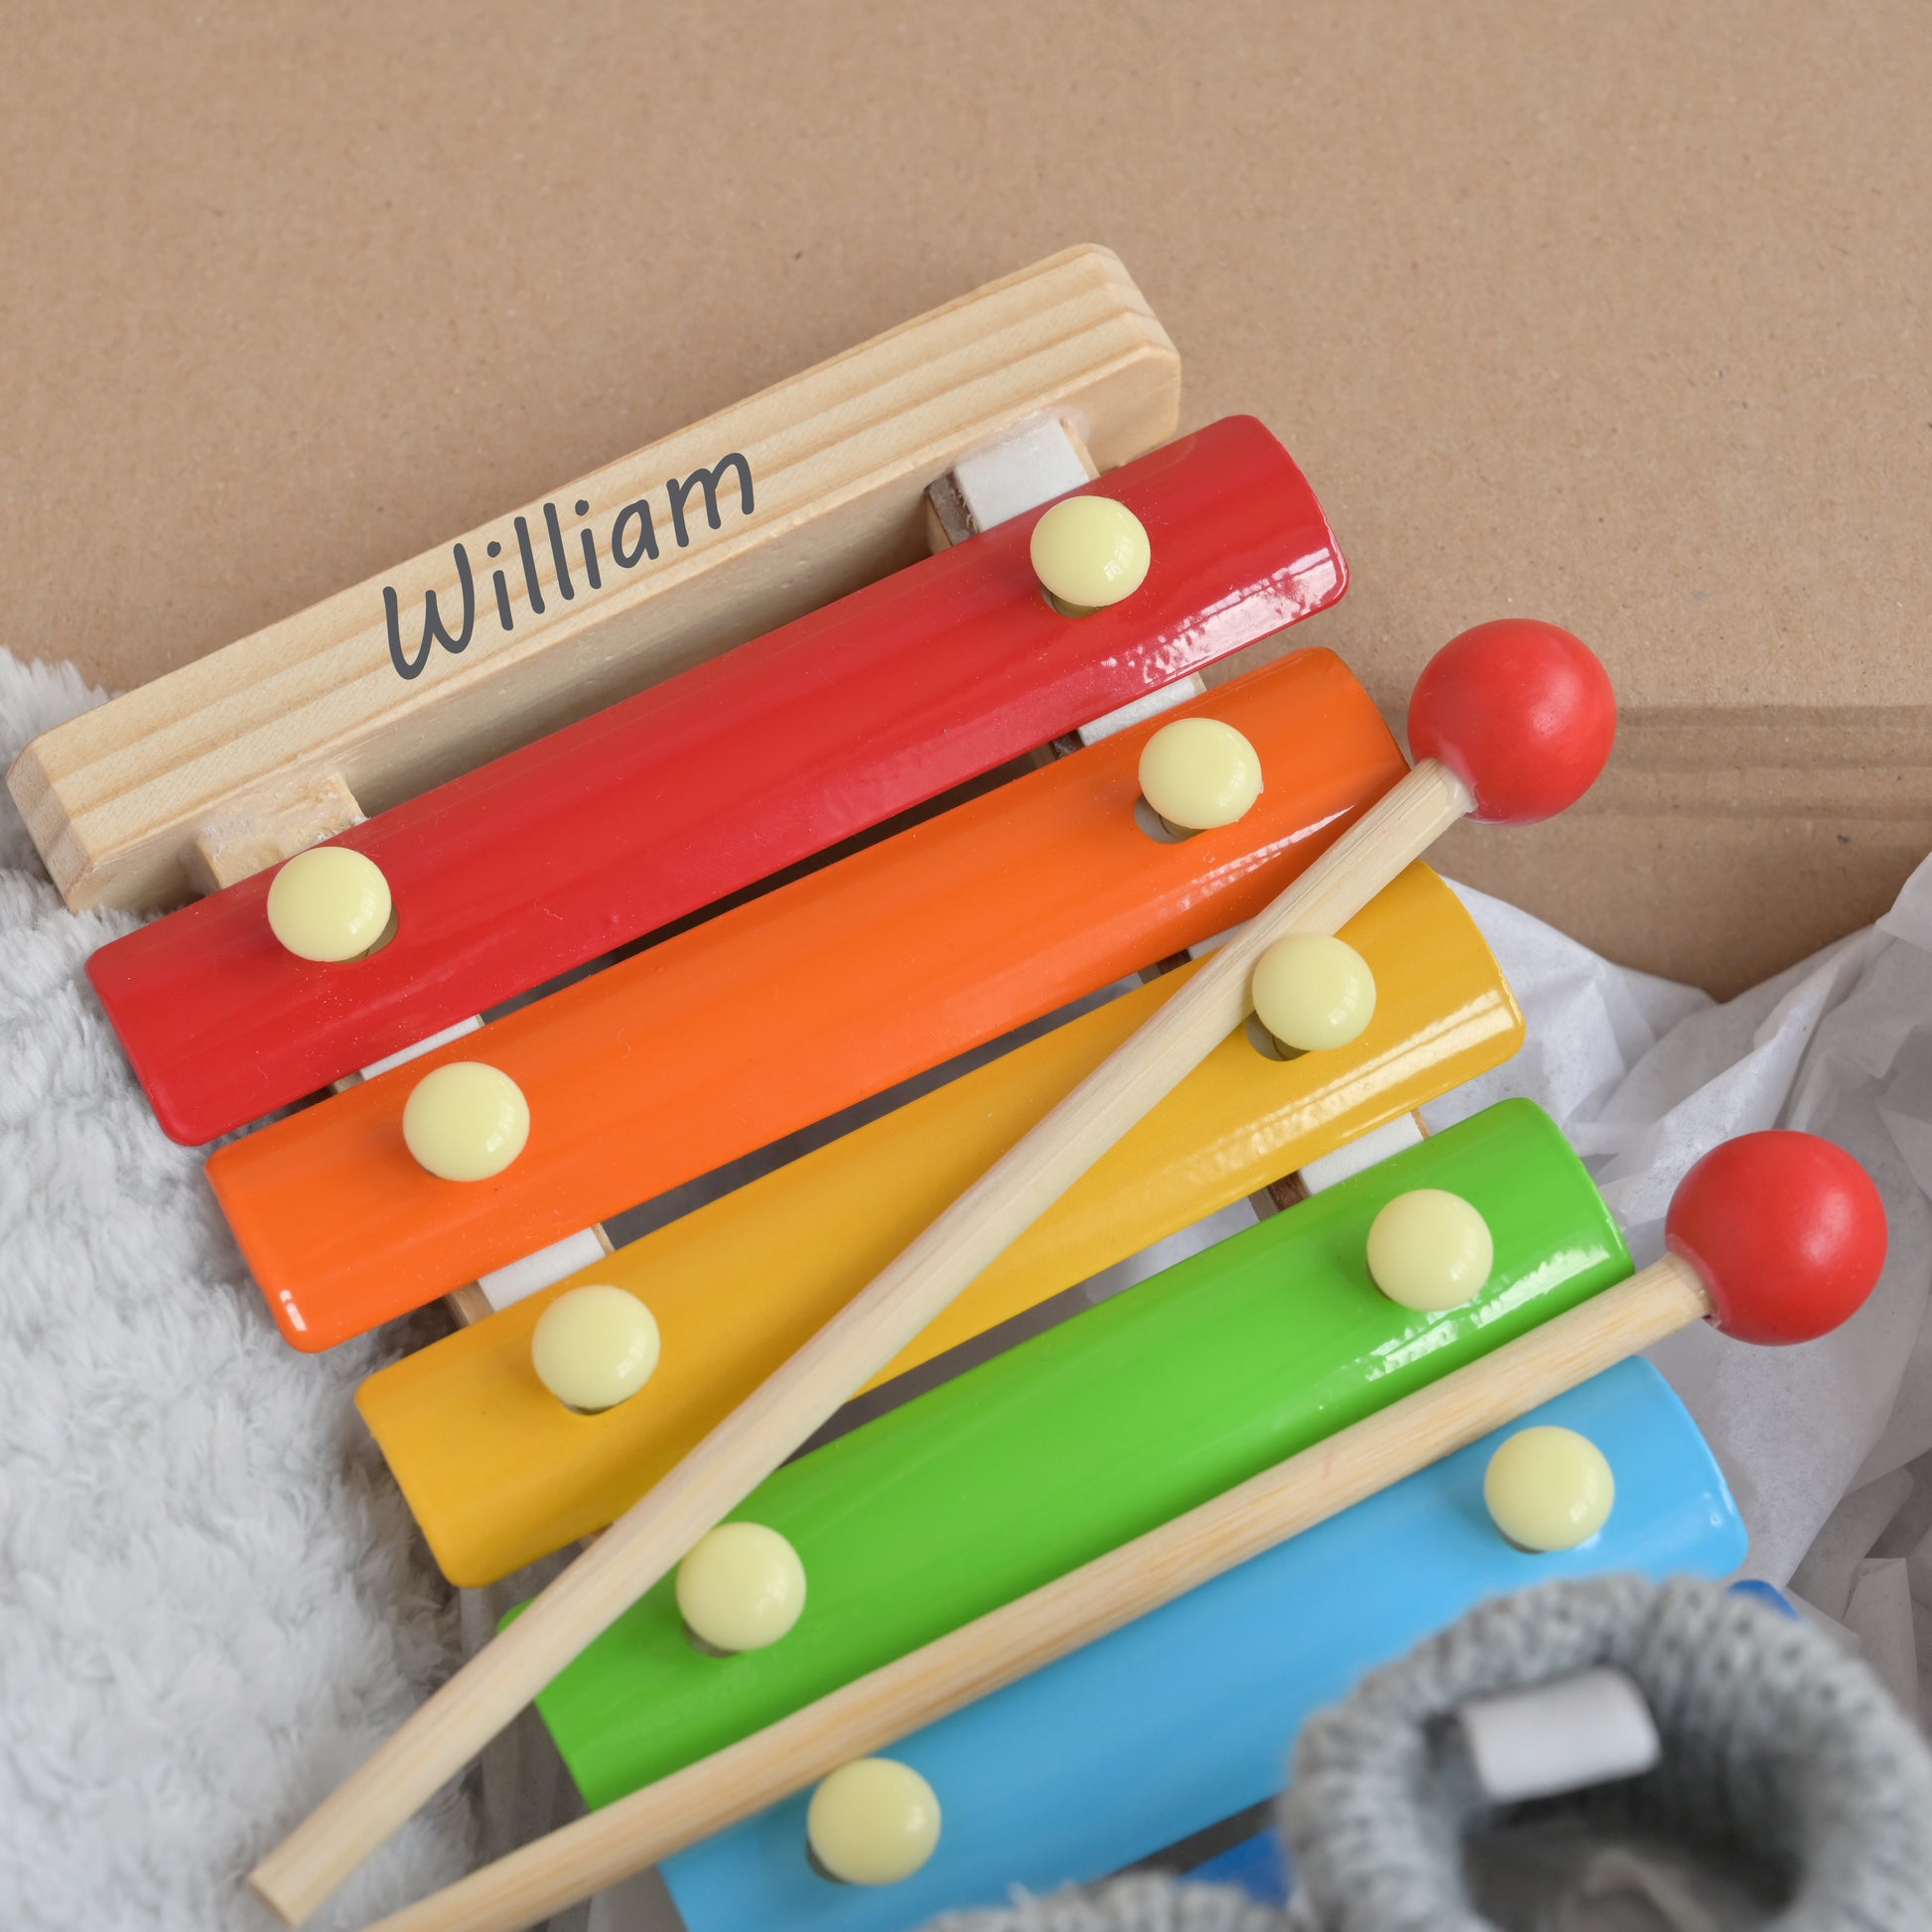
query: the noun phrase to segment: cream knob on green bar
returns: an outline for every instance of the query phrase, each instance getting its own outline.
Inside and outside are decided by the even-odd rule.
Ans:
[[[629,1292],[612,1285],[585,1285],[566,1292],[545,1308],[532,1332],[531,1357],[537,1378],[566,1407],[588,1414],[600,1413],[626,1400],[648,1382],[660,1355],[659,1329],[648,1308]]]
[[[504,1171],[525,1148],[531,1119],[525,1098],[515,1082],[497,1068],[476,1061],[451,1061],[436,1068],[416,1083],[405,1105],[401,1129],[410,1155],[430,1173],[448,1180],[473,1181],[488,1178]]]
[[[701,1649],[723,1655],[764,1648],[789,1633],[805,1604],[806,1577],[802,1563],[789,1541],[776,1531],[757,1523],[735,1522],[721,1525],[700,1540],[682,1562],[676,1574],[675,1596],[688,1633]]]
[[[1237,822],[1254,805],[1263,788],[1262,766],[1252,744],[1235,728],[1212,718],[1188,717],[1166,725],[1152,735],[1143,747],[1138,769],[1139,784],[1149,806],[1172,831],[1183,836]]]
[[[1493,1263],[1493,1240],[1481,1213],[1466,1199],[1446,1190],[1422,1187],[1394,1197],[1374,1217],[1367,1239],[1367,1268],[1376,1287],[1393,1302],[1420,1311],[1440,1311],[1465,1305],[1486,1285]]]
[[[806,1812],[810,1855],[826,1875],[852,1885],[888,1885],[909,1876],[926,1863],[938,1844],[941,1823],[939,1802],[928,1782],[908,1765],[885,1757],[854,1760],[831,1773],[815,1790]]]
[[[1114,499],[1090,494],[1066,498],[1047,509],[1035,526],[1031,540],[1031,562],[1044,590],[1055,605],[1067,616],[1082,616],[1119,603],[1139,589],[1148,572],[1152,551],[1145,528],[1131,509]]]
[[[1299,1053],[1342,1046],[1359,1037],[1374,1016],[1377,989],[1372,971],[1358,951],[1340,938],[1316,934],[1296,934],[1275,943],[1258,960],[1251,981],[1251,996],[1258,1019],[1271,1036],[1287,1051]]]
[[[312,962],[337,963],[353,959],[373,948],[384,933],[392,911],[391,892],[381,870],[361,852],[339,846],[318,846],[292,856],[277,872],[266,897],[266,915],[273,936],[292,954]]]
[[[1484,1500],[1493,1521],[1508,1541],[1527,1552],[1547,1553],[1574,1549],[1599,1533],[1610,1515],[1614,1499],[1614,1477],[1607,1459],[1592,1442],[1576,1432],[1556,1426],[1540,1426],[1518,1432],[1495,1449],[1484,1475]]]

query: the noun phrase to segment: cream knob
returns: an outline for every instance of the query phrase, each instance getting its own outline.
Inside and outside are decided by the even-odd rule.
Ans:
[[[1484,1477],[1484,1501],[1496,1526],[1511,1543],[1529,1552],[1546,1553],[1573,1549],[1597,1534],[1607,1520],[1614,1502],[1614,1478],[1608,1461],[1594,1444],[1576,1432],[1556,1426],[1537,1426],[1513,1434],[1493,1452]]]
[[[504,1171],[521,1153],[529,1135],[529,1110],[522,1093],[510,1076],[485,1063],[454,1060],[437,1067],[417,1082],[404,1106],[402,1129],[409,1152],[424,1169],[443,1179],[467,1181],[488,1178]]]
[[[1183,834],[1224,826],[1237,821],[1252,807],[1264,787],[1259,756],[1243,734],[1220,720],[1191,716],[1166,725],[1152,735],[1142,749],[1138,772],[1141,789],[1151,809],[1173,829]]]
[[[815,1790],[807,1810],[807,1835],[811,1856],[828,1876],[850,1884],[885,1885],[899,1881],[924,1866],[938,1844],[941,1821],[938,1801],[929,1783],[911,1767],[896,1760],[874,1757],[849,1762],[830,1774]]]
[[[1440,1311],[1464,1305],[1484,1288],[1493,1265],[1493,1242],[1485,1221],[1474,1206],[1459,1196],[1442,1189],[1422,1188],[1394,1197],[1377,1213],[1367,1236],[1367,1268],[1378,1290],[1397,1304],[1421,1311]]]
[[[660,1351],[659,1329],[648,1308],[629,1292],[612,1285],[584,1285],[566,1292],[545,1308],[531,1334],[532,1365],[540,1381],[565,1406],[588,1414],[615,1408],[645,1385],[656,1367]]]
[[[1357,1038],[1372,1020],[1377,999],[1373,973],[1359,952],[1338,937],[1295,933],[1267,949],[1256,964],[1251,982],[1251,995],[1257,1016],[1268,1033],[1287,1050],[1304,1052],[1343,1046]]]
[[[1032,566],[1050,599],[1068,615],[1084,615],[1123,601],[1142,585],[1151,562],[1151,548],[1145,527],[1127,506],[1111,498],[1089,494],[1066,498],[1048,508],[1035,524],[1031,539]]]
[[[730,1522],[713,1529],[688,1552],[676,1574],[675,1594],[687,1630],[702,1648],[723,1655],[764,1648],[788,1633],[805,1607],[806,1575],[794,1547],[779,1532],[756,1523]]]
[[[266,916],[273,935],[287,950],[305,960],[335,963],[353,959],[375,947],[388,923],[393,905],[389,887],[380,869],[362,853],[343,846],[318,846],[295,855],[278,869],[266,896]]]

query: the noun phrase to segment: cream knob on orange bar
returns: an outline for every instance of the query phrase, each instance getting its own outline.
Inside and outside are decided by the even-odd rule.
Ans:
[[[381,870],[362,853],[343,846],[318,846],[294,855],[277,871],[266,897],[266,916],[273,935],[288,951],[307,961],[334,963],[347,961],[371,950],[382,936],[393,910],[390,890]]]
[[[704,1536],[684,1559],[676,1573],[675,1597],[688,1633],[701,1648],[721,1655],[766,1648],[791,1631],[805,1605],[806,1573],[794,1547],[778,1531],[752,1522],[725,1523]]]
[[[615,1407],[636,1393],[652,1375],[660,1355],[659,1329],[648,1308],[629,1292],[612,1285],[585,1285],[566,1292],[545,1309],[531,1334],[532,1368],[544,1386],[568,1408],[592,1415]]]
[[[1446,1190],[1422,1187],[1394,1197],[1374,1217],[1367,1239],[1367,1266],[1374,1284],[1388,1299],[1413,1310],[1435,1312],[1458,1307],[1471,1300],[1486,1285],[1493,1263],[1493,1238],[1480,1212],[1465,1199]]]
[[[1574,1549],[1597,1534],[1608,1519],[1614,1500],[1614,1478],[1608,1461],[1593,1443],[1576,1432],[1556,1426],[1540,1426],[1517,1432],[1493,1451],[1484,1476],[1484,1502],[1496,1526],[1511,1543],[1526,1551],[1545,1553]]]
[[[1342,1046],[1356,1039],[1372,1021],[1377,999],[1373,972],[1357,950],[1336,936],[1295,933],[1268,948],[1255,967],[1250,990],[1257,1017],[1270,1035],[1285,1049],[1299,1053]]]
[[[526,1100],[514,1080],[497,1068],[476,1061],[452,1061],[437,1067],[418,1081],[405,1104],[402,1127],[407,1150],[427,1172],[447,1180],[472,1181],[488,1178],[504,1171],[524,1149],[531,1121]]]
[[[1152,735],[1142,750],[1138,770],[1139,784],[1149,806],[1171,830],[1182,836],[1235,823],[1252,807],[1264,787],[1261,763],[1252,744],[1234,727],[1212,718],[1189,717],[1168,724]]]
[[[828,1876],[848,1884],[889,1885],[908,1877],[926,1863],[938,1844],[941,1822],[939,1802],[929,1783],[907,1764],[875,1756],[851,1762],[832,1772],[815,1790],[807,1810],[807,1839],[813,1860]]]
[[[1031,559],[1035,573],[1051,601],[1067,616],[1082,616],[1123,601],[1142,586],[1151,563],[1151,548],[1145,527],[1126,505],[1107,497],[1089,494],[1070,497],[1051,505],[1035,525],[1031,540]]]

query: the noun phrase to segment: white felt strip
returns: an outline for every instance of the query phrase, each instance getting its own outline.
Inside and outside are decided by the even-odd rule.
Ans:
[[[1300,1178],[1310,1195],[1320,1192],[1398,1153],[1420,1144],[1425,1137],[1413,1114],[1405,1114],[1339,1148],[1307,1164],[1300,1172]]]
[[[1649,1771],[1661,1760],[1661,1740],[1644,1697],[1631,1679],[1615,1669],[1598,1668],[1532,1689],[1464,1704],[1456,1715],[1477,1778],[1491,1802],[1506,1804],[1573,1791]]]
[[[1078,729],[1077,735],[1083,745],[1090,746],[1187,701],[1205,695],[1207,688],[1198,674],[1190,674],[1174,683],[1144,695]]]
[[[360,1069],[361,1078],[369,1079],[480,1029],[483,1024],[482,1016],[472,1016],[396,1051]]]
[[[498,1311],[602,1260],[609,1250],[596,1229],[586,1229],[479,1278],[478,1284],[493,1310]]]
[[[953,482],[978,530],[983,531],[1092,481],[1086,465],[1062,424],[1056,418],[1038,418],[982,450],[960,459],[952,469]]]

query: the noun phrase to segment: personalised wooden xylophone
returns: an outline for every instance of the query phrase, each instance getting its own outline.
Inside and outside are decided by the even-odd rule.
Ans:
[[[95,953],[89,974],[167,1133],[217,1148],[208,1177],[283,1335],[320,1350],[447,1295],[469,1324],[368,1379],[357,1401],[446,1575],[477,1586],[604,1532],[252,1875],[294,1923],[533,1697],[594,1815],[385,1924],[516,1928],[661,1858],[692,1932],[769,1925],[887,1926],[1140,1859],[1267,1796],[1299,1714],[1482,1593],[1569,1567],[1732,1568],[1742,1529],[1690,1420],[1630,1352],[1697,1317],[1760,1340],[1799,1340],[1851,1312],[1876,1276],[1884,1235],[1869,1181],[1805,1136],[1751,1136],[1694,1170],[1672,1213],[1672,1259],[1639,1274],[1585,1171],[1543,1115],[1513,1102],[1425,1140],[1414,1111],[1510,1055],[1524,1022],[1472,920],[1420,856],[1458,817],[1521,824],[1562,811],[1596,777],[1615,732],[1608,679],[1577,638],[1527,620],[1477,626],[1432,660],[1410,706],[1411,770],[1368,696],[1330,652],[1301,648],[1208,691],[1197,673],[1332,604],[1347,572],[1308,483],[1265,428],[1237,417],[1175,441],[1173,350],[1111,255],[1073,249],[560,492],[521,513],[36,741],[10,782],[71,902],[165,905],[192,880],[214,890]],[[1211,1217],[1246,1228],[1094,1307],[1082,1286]],[[604,1223],[695,1188],[714,1196],[615,1248]],[[786,1460],[860,1393],[871,1419]]]

